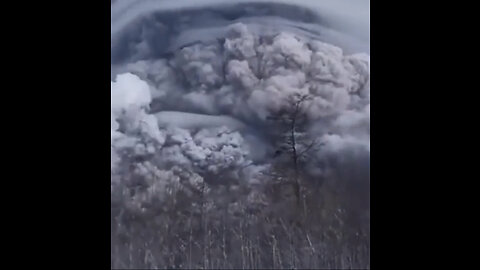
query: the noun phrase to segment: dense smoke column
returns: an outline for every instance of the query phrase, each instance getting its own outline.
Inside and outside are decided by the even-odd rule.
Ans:
[[[358,46],[343,49],[330,43],[352,41],[334,32],[318,13],[301,6],[267,3],[215,5],[143,13],[132,19],[127,17],[153,2],[119,1],[112,6],[112,77],[111,90],[112,178],[112,268],[267,268],[369,268],[370,90],[369,56],[352,49]],[[295,141],[297,155],[293,164],[291,152],[283,148]],[[301,187],[301,199],[291,184],[293,178]],[[295,102],[297,97],[306,97],[302,103]]]

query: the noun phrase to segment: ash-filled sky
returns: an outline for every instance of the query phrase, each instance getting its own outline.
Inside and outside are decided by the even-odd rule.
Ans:
[[[177,166],[201,175],[213,175],[228,171],[241,181],[256,182],[258,174],[272,163],[275,146],[271,144],[271,136],[277,132],[267,117],[286,109],[288,98],[295,94],[308,94],[313,98],[302,105],[308,120],[307,132],[323,146],[311,152],[307,166],[308,174],[314,177],[324,177],[334,173],[365,186],[369,186],[370,144],[370,91],[369,0],[280,0],[274,1],[164,0],[116,1],[111,5],[111,63],[112,71],[111,94],[112,174],[122,171],[117,165],[125,151],[130,150],[137,155],[154,155],[157,163],[152,165],[160,169]]]

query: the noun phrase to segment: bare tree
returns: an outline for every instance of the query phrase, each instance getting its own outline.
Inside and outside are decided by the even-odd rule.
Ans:
[[[302,200],[302,178],[301,167],[307,153],[314,148],[319,146],[318,142],[314,139],[309,138],[306,129],[308,119],[305,111],[307,107],[305,103],[313,98],[309,95],[294,94],[287,99],[288,105],[284,109],[267,118],[274,122],[282,132],[277,137],[277,150],[274,157],[278,160],[277,164],[282,168],[280,171],[290,171],[289,168],[293,171],[286,181],[293,186],[295,197],[298,205],[300,205]]]

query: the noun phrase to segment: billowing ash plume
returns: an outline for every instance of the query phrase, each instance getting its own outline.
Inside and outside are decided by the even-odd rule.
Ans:
[[[235,1],[230,4],[219,4],[214,1],[174,3],[183,1],[118,1],[112,5],[112,48],[111,117],[112,192],[121,181],[127,181],[129,186],[142,186],[133,196],[128,196],[127,207],[143,212],[153,203],[161,204],[172,189],[182,189],[188,194],[197,194],[203,188],[202,184],[221,185],[233,184],[250,187],[260,184],[278,159],[278,135],[286,132],[270,119],[292,109],[292,100],[301,96],[309,96],[299,105],[305,119],[302,133],[317,144],[309,152],[305,162],[305,173],[313,182],[330,177],[342,181],[350,181],[351,186],[369,186],[370,132],[370,65],[368,42],[363,42],[362,32],[356,36],[347,31],[348,22],[335,29],[336,19],[322,18],[322,12],[312,8],[312,1],[302,5],[276,4],[264,2]],[[121,192],[117,196],[127,196]]]
[[[311,95],[312,99],[303,103],[313,135],[323,139],[325,146],[320,152],[336,152],[344,148],[357,147],[369,150],[369,55],[357,54],[347,55],[338,47],[293,33],[283,32],[262,35],[251,31],[245,23],[235,23],[225,27],[225,37],[186,46],[174,52],[166,58],[137,60],[124,64],[122,72],[112,83],[112,131],[118,132],[118,121],[123,121],[127,133],[135,131],[150,137],[161,147],[168,125],[191,131],[203,127],[212,129],[222,127],[253,136],[267,136],[272,126],[266,118],[288,108],[288,97],[297,94]],[[124,106],[120,115],[118,106]],[[137,52],[142,53],[142,46]]]

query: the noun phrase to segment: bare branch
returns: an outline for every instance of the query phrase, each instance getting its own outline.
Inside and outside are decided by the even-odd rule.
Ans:
[[[306,153],[316,144],[316,139],[314,139],[307,147],[307,148],[303,150],[303,151],[298,154],[299,157],[303,156]]]

